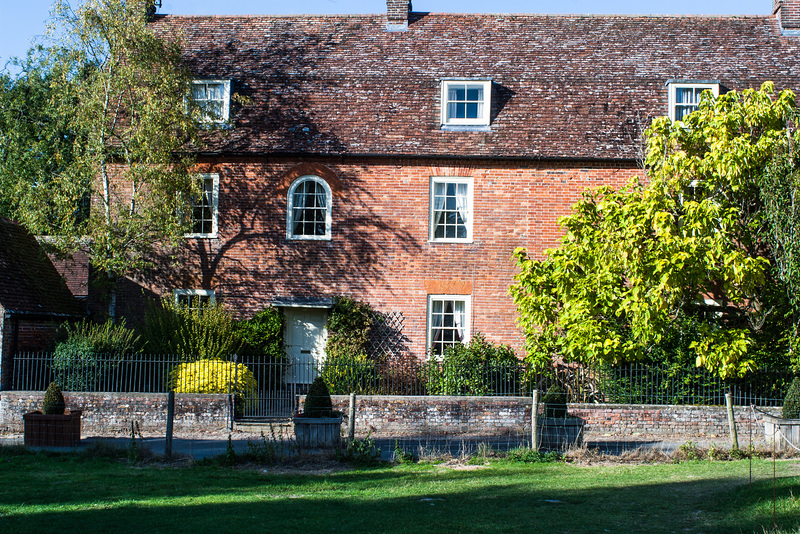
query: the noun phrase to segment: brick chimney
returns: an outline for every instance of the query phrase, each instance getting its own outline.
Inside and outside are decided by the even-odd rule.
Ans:
[[[409,14],[411,11],[411,0],[387,0],[387,31],[404,31],[408,29]]]
[[[800,35],[800,0],[773,0],[773,14],[776,14],[780,22],[782,33],[787,34]]]

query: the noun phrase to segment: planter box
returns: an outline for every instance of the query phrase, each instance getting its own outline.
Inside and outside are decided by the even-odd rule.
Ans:
[[[338,448],[341,444],[341,426],[342,416],[337,417],[321,418],[314,418],[294,417],[293,419],[296,442],[298,447],[302,449],[315,449]]]
[[[775,440],[774,446],[776,451],[792,451],[797,452],[800,448],[800,419],[785,419],[768,414],[762,413],[766,443],[771,448]]]
[[[72,447],[77,446],[80,440],[81,428],[81,410],[73,410],[66,414],[57,414],[47,415],[37,412],[28,413],[23,415],[24,425],[24,445],[35,447]]]
[[[573,446],[580,446],[583,442],[583,428],[585,424],[584,420],[580,418],[554,418],[542,417],[538,419],[537,428],[537,438],[540,449],[560,451],[565,451]]]

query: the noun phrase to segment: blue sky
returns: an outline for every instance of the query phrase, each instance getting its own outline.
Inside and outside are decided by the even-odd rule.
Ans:
[[[567,0],[553,1],[491,0],[414,0],[415,11],[442,12],[553,13],[594,14],[692,14],[723,15],[738,14],[765,15],[771,12],[772,0]],[[228,0],[224,2],[217,0],[163,0],[163,7],[158,12],[176,14],[262,14],[329,13],[353,14],[362,13],[381,13],[385,11],[385,0],[298,0],[278,2],[270,0]],[[11,56],[24,56],[33,39],[40,38],[44,34],[52,0],[0,0],[0,69]],[[74,3],[81,0],[70,0]]]

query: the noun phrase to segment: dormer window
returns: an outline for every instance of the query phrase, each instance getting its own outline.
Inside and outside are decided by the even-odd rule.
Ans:
[[[199,107],[201,111],[201,116],[200,121],[204,123],[213,123],[217,124],[229,121],[230,99],[230,80],[194,80],[192,83],[192,98]]]
[[[488,126],[490,121],[491,99],[491,80],[479,80],[453,79],[442,81],[442,111],[441,122],[443,126]]]
[[[717,97],[719,94],[719,82],[704,81],[696,82],[691,81],[681,82],[672,82],[668,82],[669,92],[669,116],[672,121],[681,121],[692,112],[698,109],[701,96],[704,91],[709,90]]]

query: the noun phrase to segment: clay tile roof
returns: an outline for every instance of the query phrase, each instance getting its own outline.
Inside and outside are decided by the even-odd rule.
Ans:
[[[232,91],[249,99],[249,105],[233,104],[233,127],[211,145],[209,151],[235,154],[294,153],[329,154],[367,154],[531,158],[637,159],[640,154],[639,133],[654,117],[667,114],[667,79],[718,80],[726,90],[757,87],[764,81],[773,80],[778,88],[800,88],[800,37],[782,37],[777,19],[772,16],[589,16],[414,14],[407,31],[386,32],[386,15],[350,16],[162,16],[152,23],[157,31],[181,37],[188,64],[197,77],[232,79]],[[452,77],[492,78],[492,121],[488,131],[443,131],[439,122],[440,79]]]
[[[22,226],[4,219],[0,219],[0,305],[6,313],[14,315],[29,315],[62,317],[66,316],[77,317],[82,315],[81,307],[67,287],[65,283],[34,237]]]

